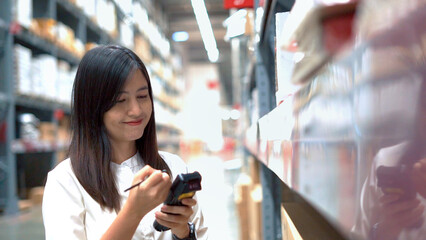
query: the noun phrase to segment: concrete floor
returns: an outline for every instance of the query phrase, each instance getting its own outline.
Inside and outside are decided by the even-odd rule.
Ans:
[[[39,205],[30,208],[19,213],[15,215],[3,216],[0,217],[0,239],[3,240],[42,240],[45,238],[41,210],[41,206]]]
[[[239,223],[234,202],[234,185],[240,172],[240,160],[235,160],[224,162],[220,158],[213,156],[199,156],[188,160],[188,166],[190,170],[196,170],[200,172],[202,176],[202,191],[198,192],[197,195],[202,207],[206,222],[209,225],[210,239],[233,240],[239,239],[238,227]],[[0,240],[43,240],[45,237],[41,209],[41,205],[36,205],[15,215],[0,216]]]

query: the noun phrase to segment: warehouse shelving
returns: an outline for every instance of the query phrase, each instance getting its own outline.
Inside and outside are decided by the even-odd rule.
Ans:
[[[32,108],[49,111],[55,111],[56,109],[60,109],[64,111],[65,113],[69,114],[70,112],[70,106],[67,104],[60,103],[56,101],[50,100],[34,97],[22,95],[16,95],[15,104],[18,106],[26,107],[28,108]]]
[[[283,226],[284,231],[291,225],[295,224],[298,234],[292,234],[291,238],[299,234],[305,239],[323,238],[334,239],[344,239],[341,234],[316,208],[312,208],[311,202],[306,201],[306,196],[301,197],[299,192],[289,186],[289,168],[288,164],[292,162],[291,148],[297,141],[312,142],[320,142],[324,140],[307,139],[299,140],[293,138],[294,116],[293,118],[294,99],[300,99],[291,94],[284,99],[276,99],[275,93],[276,89],[276,63],[276,51],[281,51],[276,44],[276,24],[275,14],[279,12],[288,12],[292,7],[294,1],[265,1],[262,21],[256,53],[255,74],[250,75],[259,93],[258,108],[260,119],[251,123],[246,132],[245,145],[248,152],[261,162],[265,172],[273,172],[269,178],[270,183],[263,188],[271,192],[268,200],[269,208],[263,207],[263,213],[262,220],[275,227],[267,233],[263,233],[265,239],[287,239],[289,232],[282,232],[279,223]],[[328,141],[338,143],[351,142],[350,138],[343,138],[337,137]],[[313,75],[319,70],[322,65],[311,65]],[[309,90],[309,96],[312,97],[312,92],[309,86],[305,88]],[[280,214],[279,207],[285,214]],[[277,213],[282,219],[272,220],[277,219]],[[268,226],[263,226],[264,231]],[[299,93],[303,93],[303,88]]]
[[[282,196],[271,195],[278,200],[282,209],[283,239],[291,239],[299,235],[304,239],[347,239],[353,237],[356,218],[360,213],[361,189],[370,170],[374,155],[379,149],[396,144],[410,137],[415,130],[413,107],[407,110],[407,106],[415,106],[416,85],[424,79],[424,45],[420,40],[424,33],[422,22],[426,5],[418,3],[418,8],[403,3],[389,3],[369,1],[352,1],[342,4],[315,7],[313,11],[309,11],[303,21],[298,26],[285,24],[281,31],[293,32],[292,39],[282,42],[281,32],[275,34],[276,19],[275,13],[290,11],[290,1],[264,1],[263,18],[259,29],[254,73],[247,73],[251,81],[248,91],[258,90],[258,109],[246,105],[248,112],[259,111],[259,118],[249,119],[244,141],[247,152],[256,159],[280,181],[281,186],[272,184],[263,187],[268,191],[272,188],[281,189]],[[304,53],[303,61],[292,59],[294,65],[279,65],[278,60],[281,52]],[[285,95],[278,95],[280,81],[286,81],[286,87],[290,86]],[[274,201],[269,201],[272,211],[266,221],[271,227],[273,213],[277,214]],[[283,78],[277,72],[285,68],[293,70],[291,77]],[[264,239],[279,239],[277,227],[270,231],[277,235],[264,235]],[[290,48],[294,41],[299,44],[297,50]],[[342,31],[329,31],[333,22],[335,28]],[[384,8],[387,12],[387,19],[381,14]],[[336,37],[329,46],[329,36]],[[353,35],[344,34],[349,29]],[[255,101],[248,96],[247,102]],[[265,212],[262,218],[265,222]],[[331,35],[343,33],[338,36]]]
[[[32,94],[16,92],[14,84],[14,44],[19,44],[24,47],[30,49],[33,55],[44,54],[65,62],[72,68],[79,64],[81,57],[80,53],[70,51],[68,47],[60,44],[53,38],[36,32],[31,28],[27,28],[16,21],[12,12],[13,6],[17,1],[7,0],[2,5],[0,12],[0,70],[0,109],[1,113],[5,112],[0,125],[0,139],[4,139],[0,144],[0,207],[6,214],[18,212],[18,179],[16,175],[17,167],[26,164],[16,164],[23,161],[27,162],[29,158],[34,157],[45,162],[51,162],[47,166],[55,166],[57,152],[66,150],[68,144],[67,141],[43,141],[23,140],[20,135],[17,115],[21,113],[33,113],[42,121],[49,122],[57,125],[59,121],[55,115],[59,111],[69,118],[70,110],[70,104],[42,96],[37,96]],[[135,35],[140,34],[149,44],[147,50],[153,56],[159,59],[162,65],[166,65],[173,69],[173,74],[179,74],[180,70],[170,64],[168,59],[149,43],[149,37],[139,32],[133,22],[127,20],[128,16],[114,0],[105,0],[114,5],[117,22],[116,27],[116,34],[113,35],[102,28],[93,17],[89,16],[79,7],[70,1],[66,0],[32,0],[32,12],[33,18],[44,18],[55,19],[71,29],[77,39],[83,43],[108,44],[122,44],[120,38],[120,22],[127,22]],[[154,101],[161,104],[168,111],[175,114],[179,111],[179,104],[175,104],[176,100],[180,98],[181,89],[177,87],[175,80],[169,79],[160,72],[151,70],[151,78],[155,76],[161,83],[163,95],[159,96],[155,91]],[[158,123],[159,139],[160,148],[178,148],[179,144],[180,129],[173,124],[157,119]],[[153,8],[149,1],[133,0],[142,4],[142,7]],[[143,59],[148,68],[152,68],[150,59]],[[20,188],[26,184],[19,183]]]

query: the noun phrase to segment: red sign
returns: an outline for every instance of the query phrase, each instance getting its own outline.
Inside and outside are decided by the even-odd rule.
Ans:
[[[254,6],[254,1],[252,0],[224,0],[224,7],[225,9],[238,8],[238,9],[245,8],[253,8]]]

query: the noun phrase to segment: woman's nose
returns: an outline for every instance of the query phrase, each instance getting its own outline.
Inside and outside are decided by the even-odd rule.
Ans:
[[[138,116],[140,115],[142,110],[141,106],[137,100],[138,99],[133,99],[129,101],[128,114],[130,116]]]

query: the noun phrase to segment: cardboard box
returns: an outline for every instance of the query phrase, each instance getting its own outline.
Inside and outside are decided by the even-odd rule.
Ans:
[[[33,205],[40,205],[42,204],[44,189],[44,187],[33,187],[35,188],[31,188],[31,190],[29,192],[29,198],[31,201]]]
[[[249,206],[250,183],[241,183],[236,186],[237,191],[235,197],[235,203],[237,207],[237,209],[239,220],[239,227],[240,239],[243,240],[251,240],[250,235],[248,230],[250,226],[249,215]]]
[[[49,41],[53,43],[57,42],[56,41],[56,20],[48,18],[39,18],[35,19],[32,19],[36,22],[32,24],[34,24],[38,26],[34,26],[35,30],[37,31],[36,34]]]
[[[39,125],[40,136],[40,140],[52,142],[56,142],[57,140],[57,135],[58,129],[56,124],[49,122],[41,122]]]

